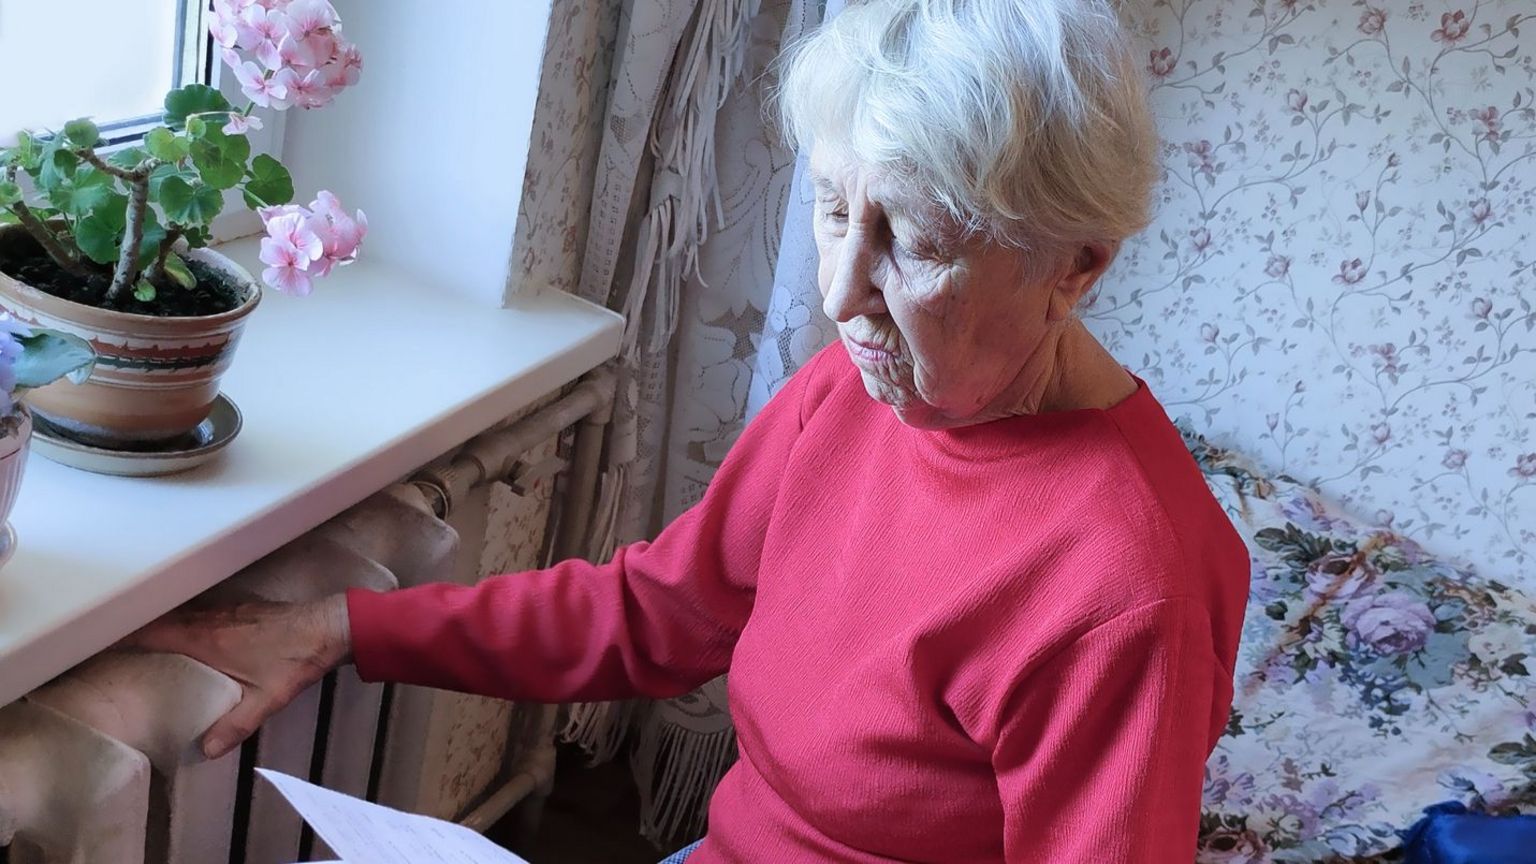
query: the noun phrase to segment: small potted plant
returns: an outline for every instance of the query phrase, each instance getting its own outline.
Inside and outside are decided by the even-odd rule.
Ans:
[[[295,205],[291,174],[275,157],[253,153],[248,133],[262,126],[253,109],[321,108],[359,79],[362,63],[358,49],[341,37],[341,23],[328,0],[214,0],[211,33],[248,102],[236,107],[216,88],[194,83],[168,93],[163,126],[148,133],[141,144],[103,153],[98,127],[88,119],[73,120],[56,132],[20,135],[0,153],[0,304],[25,324],[77,335],[93,345],[99,361],[82,387],[45,387],[28,401],[39,418],[79,441],[102,447],[140,449],[182,437],[208,417],[246,321],[262,294],[248,272],[209,247],[211,223],[233,196],[260,213],[268,234],[261,243],[264,282],[278,291],[299,295],[309,294],[313,279],[354,260],[367,228],[363,213],[348,214],[332,194],[322,191],[308,208]]]
[[[20,401],[23,394],[65,378],[79,384],[90,375],[95,356],[90,344],[70,334],[29,328],[8,315],[0,312],[0,563],[9,556],[14,543],[8,521],[22,480],[32,429],[31,414]]]

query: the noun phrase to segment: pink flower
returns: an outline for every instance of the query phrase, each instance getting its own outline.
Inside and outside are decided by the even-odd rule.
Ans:
[[[1367,191],[1361,191],[1356,193],[1356,201],[1357,209],[1363,212],[1370,203],[1371,193]]]
[[[326,0],[294,0],[283,10],[287,17],[288,31],[296,39],[301,40],[319,31],[333,29],[338,23],[337,13],[331,3]]]
[[[1266,424],[1269,430],[1272,432],[1276,430],[1280,421],[1279,415],[1275,413],[1270,413],[1266,415]]]
[[[320,275],[328,273],[333,266],[343,266],[355,261],[368,228],[366,216],[360,209],[353,215],[347,214],[334,194],[322,190],[311,205],[316,219],[324,225],[321,234],[324,242],[322,259],[319,263],[324,268]]]
[[[1287,275],[1291,262],[1289,257],[1282,255],[1270,255],[1265,267],[1265,273],[1272,278],[1279,279]]]
[[[287,96],[287,86],[275,75],[270,77],[256,64],[247,61],[234,66],[233,70],[244,94],[255,104],[262,107],[284,107],[283,101]]]
[[[1515,466],[1508,471],[1510,476],[1526,479],[1536,478],[1536,452],[1521,454],[1517,459]]]
[[[1472,311],[1475,317],[1481,319],[1487,319],[1492,310],[1492,305],[1491,301],[1485,298],[1475,298],[1472,302]]]
[[[295,296],[308,296],[312,291],[312,281],[307,269],[310,263],[299,250],[269,238],[261,240],[261,260],[269,265],[262,273],[263,281],[277,291]]]
[[[209,22],[209,31],[211,36],[218,45],[225,49],[233,48],[237,44],[239,37],[239,31],[235,23],[235,15],[217,15]]]
[[[362,58],[355,45],[348,44],[340,48],[334,57],[318,69],[333,92],[358,83],[362,67]]]
[[[1358,26],[1359,31],[1366,35],[1375,35],[1383,30],[1387,16],[1385,10],[1375,7],[1367,6],[1360,19]]]
[[[339,49],[337,56],[333,62],[339,65],[339,71],[335,72],[328,76],[328,80],[332,87],[347,86],[352,86],[358,83],[363,66],[363,58],[357,46],[351,43],[343,43]]]
[[[1186,142],[1183,146],[1184,151],[1188,154],[1188,164],[1198,172],[1214,179],[1215,172],[1214,157],[1214,147],[1208,139],[1202,139],[1196,142]]]
[[[1152,75],[1158,78],[1165,78],[1173,72],[1177,64],[1176,60],[1173,56],[1171,49],[1165,47],[1150,51],[1148,70]]]
[[[1203,341],[1214,344],[1219,336],[1220,331],[1217,325],[1209,323],[1201,324],[1200,331],[1201,337]]]
[[[1473,109],[1468,112],[1468,116],[1481,123],[1484,128],[1479,136],[1485,140],[1497,142],[1499,139],[1502,126],[1502,120],[1499,110],[1494,106],[1489,106],[1483,109]]]
[[[1341,551],[1333,551],[1324,554],[1309,563],[1305,574],[1306,590],[1311,595],[1339,603],[1372,594],[1380,575],[1379,570],[1366,558]],[[1318,525],[1320,530],[1328,530],[1333,525],[1319,504],[1305,496],[1301,501],[1294,502],[1291,508],[1304,517],[1318,516],[1323,517],[1310,524]]]
[[[1369,346],[1370,352],[1375,355],[1375,365],[1377,370],[1387,375],[1394,384],[1398,382],[1402,369],[1401,361],[1394,343],[1388,343]]]
[[[1453,448],[1447,451],[1442,460],[1442,465],[1449,470],[1455,471],[1461,469],[1466,463],[1469,454],[1466,450]]]
[[[1287,106],[1293,112],[1299,113],[1303,111],[1307,104],[1308,98],[1306,94],[1296,89],[1291,89],[1287,95]]]
[[[1431,34],[1434,41],[1449,44],[1454,44],[1464,38],[1470,27],[1470,22],[1463,11],[1458,10],[1453,13],[1444,13],[1441,18],[1441,26]]]
[[[227,135],[240,135],[252,130],[258,130],[264,127],[259,117],[236,113],[231,113],[226,124],[222,128],[222,132]]]
[[[302,208],[270,208],[271,218],[266,220],[267,236],[262,239],[260,247],[260,260],[269,266],[263,271],[263,281],[276,290],[297,296],[307,296],[312,290],[311,265],[323,255],[323,242],[302,210]]]
[[[273,73],[270,80],[274,86],[282,88],[282,96],[271,99],[271,107],[277,110],[285,110],[293,104],[292,93],[300,84],[300,76],[293,68],[285,66]]]
[[[1379,444],[1385,444],[1391,437],[1391,427],[1385,422],[1372,425],[1371,430],[1372,438]]]
[[[1403,654],[1415,652],[1422,648],[1436,623],[1435,617],[1424,602],[1405,592],[1392,592],[1354,600],[1345,605],[1340,616],[1341,623],[1350,629],[1354,638],[1380,654]]]
[[[312,69],[302,77],[295,80],[288,89],[288,99],[294,104],[305,109],[321,108],[334,98],[334,91],[329,87],[318,69]]]
[[[306,262],[318,259],[323,253],[323,243],[307,215],[302,209],[288,205],[293,209],[288,209],[266,222],[268,238],[279,244],[292,248],[302,255]]]
[[[1397,153],[1394,152],[1389,155],[1387,162],[1388,167],[1398,167],[1401,163],[1401,159]]]
[[[1354,284],[1359,282],[1366,276],[1366,269],[1360,257],[1341,262],[1340,272],[1332,277],[1334,282],[1340,284]]]
[[[1201,252],[1210,246],[1212,238],[1210,232],[1204,227],[1192,229],[1189,233],[1193,249],[1197,252]]]
[[[1491,215],[1491,205],[1487,199],[1483,198],[1472,203],[1470,210],[1470,215],[1473,222],[1479,225],[1481,225],[1489,219]]]
[[[246,7],[233,23],[237,31],[237,44],[239,48],[249,51],[256,51],[266,42],[275,47],[287,33],[281,13],[273,13],[259,5],[253,4]]]

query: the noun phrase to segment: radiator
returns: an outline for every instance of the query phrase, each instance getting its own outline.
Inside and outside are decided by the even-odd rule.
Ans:
[[[484,829],[519,805],[522,827],[531,830],[554,775],[555,706],[524,706],[422,688],[364,683],[350,667],[332,673],[273,717],[239,750],[213,762],[202,758],[196,742],[210,724],[240,700],[240,685],[211,669],[182,656],[106,651],[14,703],[0,708],[0,864],[283,864],[334,857],[253,770],[269,767],[383,804]],[[591,464],[612,397],[611,377],[598,373],[533,414],[491,430],[410,480],[380,493],[210,590],[194,602],[225,603],[242,599],[301,600],[355,587],[381,591],[431,581],[473,582],[489,573],[539,567],[561,550],[553,537],[578,539],[587,529],[595,483]],[[573,425],[577,463],[562,479],[558,440]]]

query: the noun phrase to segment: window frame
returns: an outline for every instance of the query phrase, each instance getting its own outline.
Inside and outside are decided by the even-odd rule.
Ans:
[[[190,83],[203,83],[218,88],[233,104],[248,101],[241,92],[235,76],[228,73],[209,30],[212,13],[211,0],[177,0],[177,19],[180,25],[174,42],[176,56],[171,89],[177,89]],[[247,208],[237,191],[226,191],[224,208],[209,226],[211,240],[216,243],[228,241],[260,231],[262,226],[259,216]],[[99,123],[103,139],[100,150],[104,155],[141,144],[149,132],[164,125],[161,113],[156,113]],[[262,129],[249,131],[246,136],[252,145],[252,155],[265,154],[281,159],[285,112],[258,108],[252,113],[264,124]]]

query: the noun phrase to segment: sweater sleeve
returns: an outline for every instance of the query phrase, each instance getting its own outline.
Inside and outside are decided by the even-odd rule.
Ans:
[[[387,593],[349,591],[348,606],[354,655],[360,675],[367,680],[387,680],[515,699],[555,702],[679,696],[724,672],[753,604],[760,555],[779,487],[780,472],[801,430],[814,362],[795,375],[744,431],[727,456],[700,503],[673,521],[652,543],[640,542],[621,548],[610,562],[600,565],[573,558],[548,569],[492,577],[473,586],[434,584]]]
[[[1004,812],[1006,861],[1066,864],[1113,861],[1123,864],[1187,864],[1194,859],[1204,768],[1212,745],[1211,729],[1218,670],[1212,651],[1208,616],[1198,602],[1172,598],[1133,609],[1086,633],[1016,687],[1003,704],[992,758]]]

